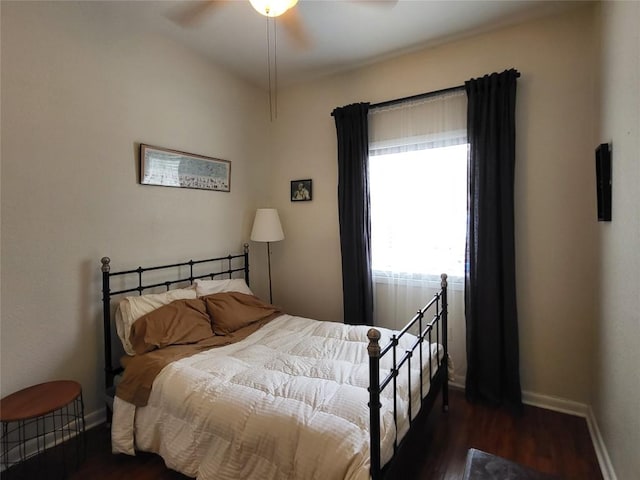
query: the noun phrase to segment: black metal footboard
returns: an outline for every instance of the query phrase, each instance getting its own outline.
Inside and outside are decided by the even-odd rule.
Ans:
[[[432,354],[429,346],[428,370],[420,367],[420,409],[430,409],[438,392],[442,390],[443,410],[448,411],[448,383],[447,308],[447,274],[441,274],[441,290],[421,309],[417,313],[398,334],[394,334],[389,343],[381,347],[379,343],[382,334],[374,327],[368,331],[369,344],[368,346],[370,379],[369,384],[371,480],[383,479],[384,473],[381,463],[380,394],[391,385],[393,389],[393,403],[394,421],[397,426],[398,413],[396,398],[397,378],[402,367],[406,362],[409,386],[408,417],[410,425],[413,421],[411,395],[411,360],[418,349],[419,365],[424,366],[422,343],[426,340],[430,346],[434,342],[442,346],[442,353],[437,349],[436,368],[432,369]],[[417,325],[419,333],[411,348],[403,352],[398,352],[398,341]],[[391,371],[380,381],[380,361],[386,354],[393,357]],[[429,374],[430,385],[428,392],[423,392],[423,376]],[[399,445],[397,434],[394,443],[394,457]],[[426,318],[432,314],[431,319]]]

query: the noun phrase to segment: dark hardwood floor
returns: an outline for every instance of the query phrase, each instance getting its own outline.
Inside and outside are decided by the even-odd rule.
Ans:
[[[565,480],[602,480],[601,475],[585,419],[528,406],[521,417],[514,417],[502,410],[467,403],[461,391],[451,389],[449,413],[441,413],[440,398],[434,411],[417,425],[416,434],[408,448],[403,450],[391,473],[394,479],[433,480],[437,479],[460,480],[463,474],[467,450],[473,447],[508,459],[545,473],[554,474]],[[16,478],[42,479],[57,478],[104,480],[126,479],[139,480],[175,480],[189,478],[167,468],[159,455],[141,453],[134,457],[110,454],[109,430],[103,425],[87,431],[87,454],[85,459],[72,474],[61,473],[52,463],[26,473],[13,469],[2,475],[2,480],[12,480]]]
[[[419,433],[423,439],[422,446],[418,440],[411,443],[409,451],[403,451],[398,463],[403,468],[399,468],[393,478],[428,480],[435,479],[458,480],[462,479],[468,448],[475,448],[516,462],[544,473],[553,474],[564,480],[603,480],[585,419],[578,417],[529,406],[525,406],[523,416],[513,416],[505,410],[467,403],[461,390],[451,390],[449,412],[445,414],[437,407],[420,427]]]

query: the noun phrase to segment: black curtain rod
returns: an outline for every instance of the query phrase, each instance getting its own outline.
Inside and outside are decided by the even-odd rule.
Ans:
[[[459,86],[451,87],[435,91],[423,93],[396,99],[386,101],[374,104],[369,104],[369,110],[393,105],[401,103],[408,101],[422,99],[446,93],[464,89],[465,88],[464,84]],[[332,112],[330,116],[334,116],[334,112]]]
[[[371,104],[369,108],[372,109],[380,108],[397,104],[402,103],[408,101],[417,100],[427,98],[434,96],[456,91],[464,89],[466,85],[458,85],[460,86],[451,87],[439,90],[415,95],[391,100],[378,103],[374,104]]]
[[[441,89],[436,91],[428,92],[391,100],[378,103],[374,104],[370,104],[369,109],[373,109],[380,108],[397,104],[402,103],[408,101],[417,100],[460,90],[465,89],[465,84],[457,86]],[[516,71],[516,78],[520,78],[520,72]],[[332,112],[330,116],[334,116],[334,112]]]
[[[382,102],[370,105],[369,108],[374,109],[393,105],[401,103],[408,101],[417,100],[460,90],[465,89],[465,84],[457,86],[451,87],[439,90],[415,95],[392,100]],[[520,73],[516,71],[516,77],[519,78],[520,77]]]

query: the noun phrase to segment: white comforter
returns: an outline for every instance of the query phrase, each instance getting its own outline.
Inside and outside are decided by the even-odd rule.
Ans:
[[[112,446],[115,453],[134,454],[134,448],[159,453],[169,467],[200,480],[219,479],[278,479],[369,479],[369,436],[367,326],[353,326],[282,315],[242,341],[235,344],[210,350],[170,364],[157,376],[147,406],[138,408],[115,397],[112,430]],[[393,415],[392,389],[390,385],[381,395],[381,453],[383,465],[392,457],[395,434]],[[407,371],[398,376],[398,410],[403,416],[398,422],[398,439],[408,431],[407,407]],[[419,371],[413,370],[412,375],[412,416],[417,413],[419,405]],[[428,348],[425,343],[423,350],[425,372],[423,388],[425,396],[429,385]],[[391,365],[391,354],[381,364],[381,380],[388,373]],[[398,359],[402,353],[415,338],[405,336],[398,351]],[[380,328],[382,347],[389,341],[391,332]],[[435,373],[437,346],[432,344],[433,368]],[[419,366],[417,351],[412,360],[412,368]]]

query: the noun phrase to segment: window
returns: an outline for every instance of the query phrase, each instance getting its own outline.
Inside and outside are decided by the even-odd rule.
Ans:
[[[378,112],[374,109],[370,121],[370,149],[369,166],[372,233],[372,266],[376,280],[391,276],[419,280],[430,279],[446,272],[452,279],[464,277],[464,265],[467,213],[467,177],[466,96],[461,92],[392,107],[387,111]]]
[[[453,277],[462,277],[464,273],[464,260],[467,211],[467,144],[375,156],[371,156],[369,165],[372,230],[372,266],[374,273],[389,272],[410,276],[437,275],[444,272]]]

